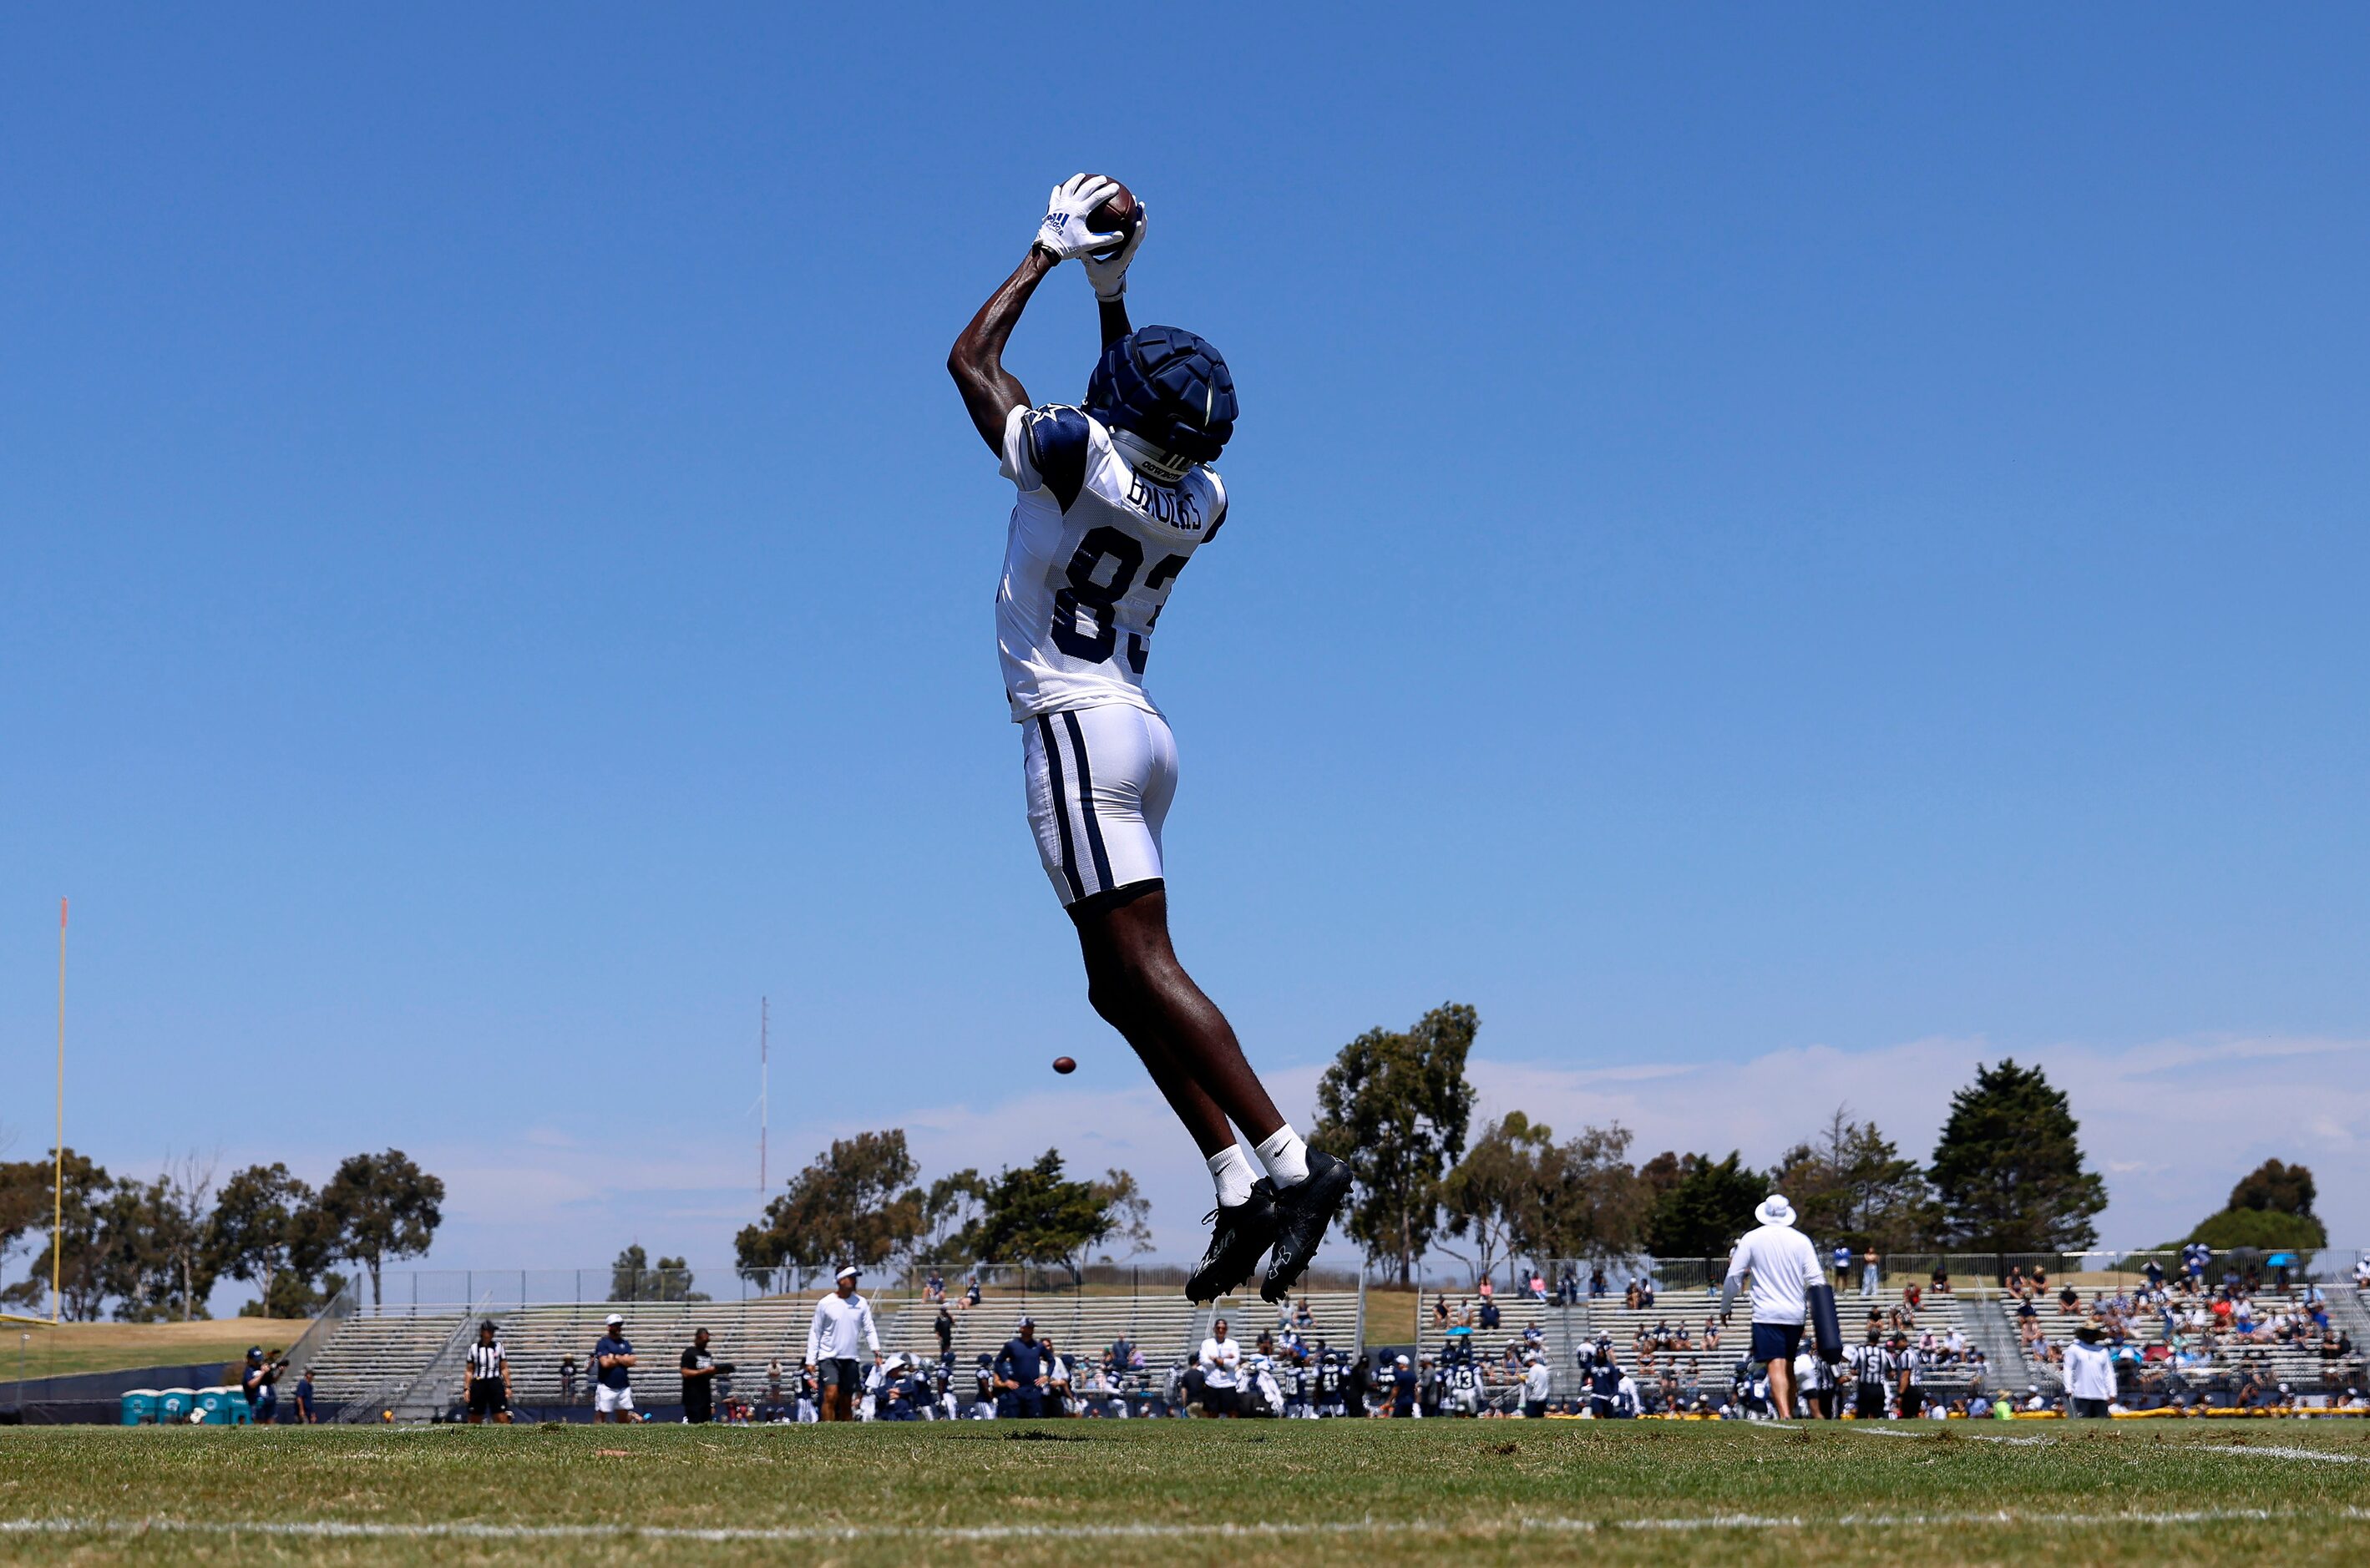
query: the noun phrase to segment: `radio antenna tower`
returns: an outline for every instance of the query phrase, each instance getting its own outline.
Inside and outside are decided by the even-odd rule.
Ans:
[[[768,1072],[769,1067],[769,999],[761,996],[761,1060],[759,1108],[760,1116],[760,1173],[757,1193],[762,1200],[767,1190]]]

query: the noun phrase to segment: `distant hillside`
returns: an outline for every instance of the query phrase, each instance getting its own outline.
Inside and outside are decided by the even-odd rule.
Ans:
[[[248,1346],[259,1345],[268,1350],[291,1345],[309,1324],[304,1321],[233,1318],[173,1323],[66,1323],[55,1326],[0,1319],[0,1385],[12,1384],[18,1376],[20,1348],[24,1377],[33,1379],[163,1364],[197,1363],[217,1359],[226,1364],[240,1361]]]

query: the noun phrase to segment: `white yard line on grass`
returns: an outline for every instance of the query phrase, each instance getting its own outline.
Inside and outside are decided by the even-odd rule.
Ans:
[[[1831,1528],[1840,1526],[1942,1528],[1982,1524],[2060,1528],[2370,1518],[2370,1509],[2346,1507],[2317,1510],[2223,1509],[2023,1514],[2009,1510],[1952,1514],[1895,1513],[1812,1516],[1739,1514],[1599,1520],[1570,1517],[1490,1518],[1474,1521],[1377,1519],[1328,1522],[1170,1524],[1092,1523],[955,1527],[915,1526],[648,1528],[621,1525],[521,1525],[321,1520],[254,1522],[169,1519],[25,1518],[0,1520],[0,1536],[172,1533],[312,1539],[516,1540],[646,1539],[660,1541],[797,1543],[907,1539],[961,1541],[1306,1537],[1373,1533],[1567,1532]]]
[[[2251,1456],[2353,1464],[2370,1462],[2362,1457],[2293,1447],[2261,1447],[2249,1445],[2201,1446],[2202,1451],[2231,1456]]]

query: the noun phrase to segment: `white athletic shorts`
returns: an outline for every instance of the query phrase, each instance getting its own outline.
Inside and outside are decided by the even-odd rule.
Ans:
[[[1161,716],[1121,703],[1033,716],[1023,724],[1028,816],[1044,869],[1064,906],[1101,893],[1163,877],[1160,831],[1176,787],[1178,769],[1173,736]]]
[[[634,1411],[634,1406],[631,1388],[617,1389],[596,1383],[594,1407],[597,1413],[607,1413]]]

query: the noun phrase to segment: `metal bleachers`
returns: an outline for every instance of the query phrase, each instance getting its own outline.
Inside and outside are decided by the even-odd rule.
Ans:
[[[1526,1328],[1541,1330],[1542,1349],[1554,1377],[1553,1398],[1568,1398],[1578,1391],[1578,1352],[1601,1337],[1610,1339],[1615,1359],[1643,1385],[1671,1368],[1678,1372],[1682,1388],[1726,1389],[1732,1366],[1747,1350],[1751,1329],[1741,1300],[1730,1324],[1720,1326],[1716,1348],[1707,1341],[1707,1319],[1718,1315],[1719,1292],[1688,1289],[1659,1293],[1653,1307],[1628,1308],[1618,1297],[1586,1298],[1568,1307],[1509,1292],[1495,1298],[1501,1320],[1496,1330],[1472,1329],[1475,1353],[1489,1368],[1493,1386],[1502,1386],[1502,1356],[1509,1345],[1522,1343]],[[1932,1330],[1939,1338],[1954,1327],[1996,1362],[1988,1380],[1996,1388],[2003,1379],[1991,1342],[1975,1332],[1973,1310],[1966,1299],[1945,1293],[1926,1293],[1915,1314],[1917,1333]],[[1836,1301],[1847,1345],[1860,1343],[1870,1310],[1889,1315],[1905,1299],[1897,1288],[1869,1296],[1847,1291]],[[1650,1368],[1636,1351],[1639,1333],[1661,1325],[1685,1330],[1692,1348],[1657,1351]],[[1938,1367],[1923,1374],[1930,1391],[1947,1397],[1963,1391],[1971,1379],[1965,1367]],[[1438,1357],[1449,1335],[1428,1302],[1421,1310],[1419,1343],[1421,1353]],[[1452,1324],[1464,1319],[1463,1303],[1476,1300],[1468,1291],[1451,1298]],[[2013,1365],[2005,1374],[2020,1376]]]
[[[735,1367],[740,1388],[760,1388],[771,1360],[794,1368],[802,1359],[817,1292],[731,1301],[550,1304],[478,1312],[459,1310],[352,1316],[339,1322],[311,1356],[318,1400],[345,1409],[349,1420],[422,1420],[450,1409],[461,1398],[461,1355],[482,1318],[495,1321],[508,1358],[514,1402],[528,1413],[563,1404],[561,1359],[576,1358],[575,1403],[591,1400],[591,1352],[613,1310],[626,1318],[625,1333],[636,1350],[635,1385],[643,1403],[670,1403],[679,1397],[679,1357],[697,1328],[708,1328],[714,1359]],[[1213,1312],[1177,1295],[1040,1293],[1028,1296],[992,1294],[976,1309],[951,1303],[952,1345],[960,1366],[1002,1347],[1025,1312],[1035,1319],[1040,1337],[1089,1368],[1122,1335],[1136,1345],[1154,1378],[1198,1347]],[[938,1356],[937,1305],[901,1296],[875,1304],[883,1349],[924,1358]],[[1306,1293],[1314,1324],[1303,1333],[1345,1346],[1357,1344],[1361,1297],[1353,1290]],[[1221,1303],[1233,1329],[1247,1345],[1279,1322],[1278,1310],[1252,1298]]]

